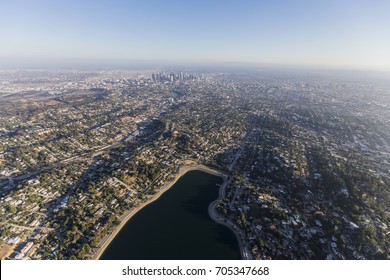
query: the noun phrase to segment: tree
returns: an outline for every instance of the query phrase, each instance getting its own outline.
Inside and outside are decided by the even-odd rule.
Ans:
[[[82,251],[84,254],[88,254],[89,253],[91,249],[89,245],[86,243],[82,246]]]
[[[8,205],[7,210],[14,215],[15,213],[16,215],[17,209],[16,207],[12,205]]]

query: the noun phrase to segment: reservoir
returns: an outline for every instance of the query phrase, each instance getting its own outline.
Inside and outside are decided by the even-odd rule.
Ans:
[[[220,177],[200,171],[195,170],[186,173],[168,190],[157,200],[143,208],[130,219],[106,249],[100,259],[109,260],[139,260],[146,259],[168,260],[172,259],[189,260],[198,259],[202,260],[215,259],[241,259],[239,244],[233,232],[228,228],[213,221],[208,214],[208,208],[211,202],[218,198],[219,186],[224,180]]]

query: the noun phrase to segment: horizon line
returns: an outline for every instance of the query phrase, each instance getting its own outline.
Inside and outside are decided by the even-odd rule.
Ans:
[[[85,68],[110,69],[127,69],[145,67],[161,68],[162,67],[175,67],[179,66],[190,67],[228,67],[237,68],[241,67],[250,68],[275,68],[298,69],[325,70],[334,70],[387,72],[390,71],[390,66],[360,65],[343,65],[316,63],[300,63],[289,62],[285,63],[279,62],[241,61],[229,60],[200,60],[178,59],[155,59],[105,58],[101,59],[93,58],[78,58],[74,58],[62,59],[58,58],[54,59],[42,58],[19,58],[15,59],[9,58],[2,58],[0,64],[0,69],[6,70],[7,69],[81,69]]]

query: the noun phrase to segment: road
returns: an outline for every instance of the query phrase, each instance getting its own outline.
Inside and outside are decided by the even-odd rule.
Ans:
[[[55,230],[53,229],[55,228],[43,227],[32,227],[22,226],[10,223],[0,223],[1,225],[10,226],[16,227],[24,230],[33,231],[36,229],[51,231]]]
[[[208,208],[209,216],[215,221],[227,227],[232,230],[236,237],[238,241],[241,253],[243,259],[248,260],[254,259],[253,258],[252,254],[248,246],[242,241],[246,239],[245,238],[245,232],[238,228],[234,222],[221,216],[216,209],[217,203],[225,197],[226,187],[232,179],[231,176],[227,181],[227,176],[224,176],[224,181],[219,190],[219,198],[211,203]]]

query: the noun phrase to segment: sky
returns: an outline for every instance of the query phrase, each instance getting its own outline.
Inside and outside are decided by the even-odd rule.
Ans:
[[[0,0],[0,63],[27,61],[45,62],[82,61],[105,61],[132,60],[210,63],[238,62],[263,64],[328,66],[345,68],[390,69],[390,0],[328,0],[324,1],[308,0],[191,0],[91,0]]]

